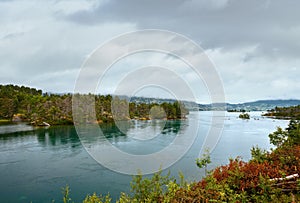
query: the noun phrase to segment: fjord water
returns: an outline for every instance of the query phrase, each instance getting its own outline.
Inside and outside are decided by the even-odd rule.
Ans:
[[[21,123],[17,125],[0,126],[0,202],[49,202],[53,200],[60,203],[62,197],[61,188],[68,184],[71,189],[71,199],[76,202],[82,201],[86,194],[91,194],[95,192],[104,194],[109,193],[114,199],[119,197],[120,192],[128,192],[130,188],[130,183],[132,176],[114,172],[100,165],[90,156],[82,145],[74,126],[59,126],[46,128],[34,128]],[[132,122],[126,133],[120,132],[116,126],[111,124],[102,124],[101,128],[106,136],[101,139],[95,139],[91,141],[100,143],[106,138],[115,146],[129,153],[138,154],[149,154],[169,146],[176,136],[187,136],[191,129],[197,129],[196,138],[188,152],[177,162],[165,171],[170,170],[172,175],[176,175],[181,170],[188,180],[199,180],[204,172],[196,167],[195,160],[198,156],[207,132],[212,125],[211,120],[212,112],[191,112],[187,120],[179,120],[167,121],[162,128],[160,122],[148,121],[130,121]],[[250,148],[256,145],[267,150],[272,147],[269,143],[268,134],[274,131],[277,126],[286,127],[289,121],[284,120],[276,120],[261,117],[261,112],[250,112],[251,120],[238,119],[239,113],[226,113],[223,131],[217,144],[211,155],[212,161],[209,168],[228,163],[228,158],[240,156],[245,160],[250,160]],[[153,133],[158,134],[148,141],[135,139],[136,136],[144,136]],[[195,125],[195,120],[199,121],[199,127]]]

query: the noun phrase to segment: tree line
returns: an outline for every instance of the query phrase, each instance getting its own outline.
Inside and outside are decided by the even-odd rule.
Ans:
[[[300,105],[296,105],[298,106],[282,107],[275,107],[275,108],[268,111],[264,116],[268,116],[281,119],[295,119],[300,120]]]
[[[0,119],[15,121],[20,120],[29,122],[34,125],[39,125],[46,122],[52,125],[69,124],[73,124],[72,100],[73,96],[72,94],[56,94],[44,93],[40,90],[23,86],[11,85],[0,85]],[[91,118],[86,118],[86,121],[91,122],[111,122],[116,119],[120,120],[137,119],[145,120],[154,119],[179,119],[183,118],[188,114],[188,110],[184,107],[183,103],[176,101],[172,103],[167,103],[165,102],[160,104],[154,103],[136,103],[121,99],[117,96],[107,95],[90,95],[76,95],[81,97],[81,100],[92,97],[95,104],[94,109],[96,116],[96,120],[88,120]],[[82,109],[82,113],[84,113],[88,105]]]

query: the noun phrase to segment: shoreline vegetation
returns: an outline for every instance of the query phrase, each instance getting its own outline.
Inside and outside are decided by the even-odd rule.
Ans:
[[[118,203],[133,203],[144,202],[149,203],[153,202],[162,203],[216,202],[276,202],[281,203],[290,202],[295,203],[300,201],[300,133],[299,106],[293,106],[291,107],[277,108],[268,112],[278,116],[286,118],[297,118],[290,120],[287,128],[283,129],[278,127],[276,131],[269,134],[269,141],[276,148],[267,151],[256,146],[252,146],[251,153],[252,158],[247,162],[244,161],[239,157],[229,159],[229,163],[226,165],[219,166],[207,173],[207,165],[211,163],[210,156],[206,153],[202,157],[195,160],[195,164],[200,168],[205,168],[205,176],[199,181],[186,182],[183,174],[179,174],[180,180],[176,180],[175,177],[170,177],[170,174],[162,175],[162,171],[154,174],[151,178],[146,178],[141,175],[133,176],[131,184],[131,191],[128,193],[121,193],[119,198],[115,201]],[[112,198],[108,195],[97,195],[97,192],[86,196],[82,203],[108,203],[112,202]],[[63,203],[72,202],[70,193],[70,189],[67,185],[63,190]]]
[[[0,124],[22,121],[35,126],[64,125],[70,125],[74,124],[72,112],[72,104],[73,94],[48,94],[36,89],[22,86],[10,85],[0,85]],[[80,119],[86,123],[101,123],[112,122],[115,120],[126,120],[135,119],[139,120],[162,119],[185,119],[189,112],[185,107],[183,103],[176,101],[172,103],[162,102],[164,103],[137,103],[128,101],[125,99],[121,99],[117,96],[105,95],[82,95],[76,94],[75,97],[81,97],[80,102],[88,100],[92,97],[95,99],[95,107],[94,111],[96,116],[96,120],[88,117],[86,109],[87,104],[83,108],[79,103],[78,107],[82,112]],[[114,106],[113,111],[112,110],[112,105]]]
[[[184,179],[183,174],[179,174],[179,181],[169,175],[162,175],[161,171],[155,174],[150,178],[146,178],[141,175],[134,176],[131,185],[131,193],[121,193],[117,202],[121,203],[156,202],[229,202],[300,202],[300,105],[289,107],[277,107],[262,116],[281,119],[291,119],[287,128],[283,129],[278,127],[276,131],[268,135],[270,142],[275,148],[267,151],[256,146],[251,149],[252,160],[245,162],[240,158],[230,159],[228,164],[217,167],[206,174],[200,181],[188,182]],[[44,93],[40,90],[23,86],[5,85],[0,85],[0,124],[22,121],[26,121],[34,125],[54,125],[73,124],[72,109],[72,94],[66,94],[61,95]],[[96,121],[85,116],[81,117],[84,122],[111,122],[115,119],[121,120],[138,119],[142,120],[157,119],[183,119],[189,113],[181,102],[167,103],[134,103],[117,97],[113,99],[112,95],[93,95],[96,101],[95,105]],[[110,203],[113,199],[108,195],[104,196],[95,194],[85,196],[83,203]],[[209,153],[194,162],[200,168],[205,168],[210,162]],[[67,185],[63,190],[63,203],[73,202],[70,196],[70,190]],[[125,115],[124,110],[129,105],[129,111]],[[111,112],[112,102],[116,108]],[[87,95],[77,95],[83,98]],[[82,108],[83,113],[87,109]]]
[[[300,105],[296,105],[298,106],[284,107],[277,107],[268,111],[267,113],[263,114],[263,116],[264,116],[277,119],[293,119],[300,120]]]
[[[89,95],[56,94],[44,93],[40,90],[33,88],[23,86],[11,85],[0,85],[0,125],[10,124],[16,122],[26,122],[31,125],[36,126],[65,125],[74,125],[72,106],[72,102],[73,96],[82,97],[83,104],[93,96],[95,104],[95,110],[96,119],[89,118],[85,112],[89,112],[89,109],[81,108],[82,114],[79,119],[79,122],[88,123],[103,123],[114,122],[114,120],[141,120],[164,119],[168,120],[177,119],[185,119],[191,109],[195,109],[195,106],[189,104],[189,102],[180,102],[173,100],[153,100],[153,97],[148,103],[146,97],[139,100],[134,99],[133,102],[128,101],[129,98],[125,99],[110,95]],[[292,107],[277,107],[267,112],[264,116],[279,119],[300,119],[300,105]],[[242,112],[241,119],[248,119],[243,115],[247,115],[247,110],[240,108],[226,110],[229,112]],[[115,108],[111,108],[113,104]]]
[[[300,120],[291,120],[286,129],[277,128],[277,130],[269,135],[269,140],[276,148],[269,151],[259,148],[258,146],[252,147],[251,152],[252,157],[250,161],[246,162],[239,157],[233,159],[229,159],[229,163],[226,165],[219,166],[212,170],[199,181],[189,182],[186,181],[183,174],[179,174],[180,179],[176,181],[175,177],[170,177],[170,174],[162,175],[162,171],[157,172],[150,178],[146,178],[141,175],[133,176],[130,193],[121,193],[119,198],[115,201],[118,203],[137,203],[141,202],[150,203],[154,202],[161,203],[219,202],[217,203],[232,202],[236,203],[243,202],[269,202],[286,203],[290,202],[295,203],[300,201]],[[111,203],[112,199],[109,194],[104,196],[95,194],[87,195],[82,203]],[[197,159],[195,164],[200,168],[206,168],[206,165],[210,163],[210,158],[208,154],[204,154],[202,158]],[[73,202],[71,198],[69,186],[66,186],[63,190],[63,203]]]
[[[13,122],[11,120],[7,119],[0,119],[0,125],[5,125],[10,124]]]
[[[276,131],[269,134],[269,142],[276,147],[268,151],[262,149],[257,146],[253,146],[251,150],[251,160],[247,162],[243,161],[239,156],[234,159],[229,159],[229,163],[226,165],[219,166],[207,173],[207,165],[211,163],[210,156],[206,153],[202,157],[195,160],[195,164],[200,168],[205,168],[205,176],[199,181],[186,182],[183,174],[179,174],[180,180],[178,181],[169,175],[162,175],[162,172],[155,173],[151,178],[145,178],[141,175],[134,176],[131,183],[131,193],[121,193],[119,199],[116,200],[117,203],[128,203],[149,202],[165,203],[214,202],[276,202],[281,203],[290,202],[295,203],[300,201],[300,133],[299,106],[288,107],[278,108],[269,112],[278,116],[288,118],[296,118],[296,120],[291,119],[287,128],[283,129],[278,127]],[[91,195],[87,195],[82,203],[108,203],[112,202],[112,198],[108,195],[105,196],[94,193]],[[70,194],[70,190],[67,185],[63,190],[63,203],[71,202]]]
[[[250,115],[247,113],[243,113],[239,115],[239,118],[242,119],[250,119]]]

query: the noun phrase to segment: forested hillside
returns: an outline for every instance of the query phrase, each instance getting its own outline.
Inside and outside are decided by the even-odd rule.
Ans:
[[[281,119],[295,119],[300,120],[300,105],[296,105],[298,106],[284,107],[277,107],[268,111],[268,113],[264,114],[264,116],[268,116]]]
[[[11,85],[0,85],[0,119],[4,119],[12,121],[27,121],[34,125],[41,125],[46,122],[52,125],[67,124],[73,124],[72,109],[72,94],[62,94],[64,95],[43,93],[42,90],[21,86]],[[179,102],[167,103],[165,102],[160,104],[154,103],[139,103],[129,102],[124,99],[114,98],[110,95],[95,95],[95,109],[97,121],[89,121],[92,122],[110,122],[114,120],[113,115],[118,117],[118,119],[126,120],[131,119],[142,119],[146,120],[155,118],[160,119],[166,118],[169,119],[179,119],[184,117],[189,112],[185,109],[184,105]],[[129,108],[129,112],[123,115],[124,109]],[[114,102],[114,112],[111,111],[112,101]]]

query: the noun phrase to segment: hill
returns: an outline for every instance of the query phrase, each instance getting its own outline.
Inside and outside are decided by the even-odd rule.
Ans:
[[[206,104],[208,105],[199,104],[199,110],[209,111],[212,110],[222,110],[225,104],[225,109],[229,111],[235,110],[238,111],[244,110],[247,111],[265,111],[269,110],[274,109],[277,107],[284,107],[295,106],[300,104],[300,100],[292,99],[288,100],[262,100],[250,102],[241,103],[237,104],[232,104],[228,103],[224,104]]]
[[[204,104],[200,104],[195,102],[189,101],[181,101],[185,106],[187,109],[192,110],[208,111],[217,110],[217,111],[222,110],[229,111],[234,110],[239,111],[243,110],[248,111],[265,111],[269,110],[274,109],[277,107],[284,107],[295,106],[300,105],[300,100],[293,99],[285,100],[280,99],[278,100],[261,100],[250,102],[240,103],[236,104],[228,103],[222,103]],[[156,103],[160,104],[165,102],[170,103],[172,103],[176,101],[175,99],[162,99],[156,98],[136,97],[132,97],[130,98],[126,96],[119,96],[122,98],[128,100],[130,100],[130,102],[141,103],[145,103],[149,104],[152,103]]]
[[[144,120],[155,119],[179,119],[184,118],[188,112],[182,103],[177,101],[169,103],[167,99],[162,102],[147,102],[143,101],[139,102],[129,101],[118,96],[104,95],[58,94],[54,94],[44,93],[40,90],[22,86],[21,87],[14,85],[0,85],[0,119],[3,123],[7,121],[24,121],[29,122],[33,125],[52,125],[73,124],[73,107],[76,106],[80,117],[80,122],[91,123],[111,122],[116,119],[119,120],[140,119]],[[88,113],[92,111],[90,107],[91,97],[94,97],[96,120]],[[72,100],[77,101],[72,104]],[[114,109],[111,108],[113,104]],[[76,100],[72,99],[77,98]]]

